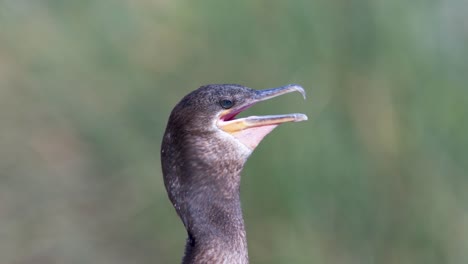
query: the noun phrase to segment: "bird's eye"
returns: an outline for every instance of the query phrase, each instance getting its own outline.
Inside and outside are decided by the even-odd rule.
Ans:
[[[227,109],[231,108],[234,104],[234,102],[228,99],[224,99],[220,101],[220,104],[222,108]]]

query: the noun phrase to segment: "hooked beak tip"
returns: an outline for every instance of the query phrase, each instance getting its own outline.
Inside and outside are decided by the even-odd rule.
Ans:
[[[297,84],[290,84],[286,86],[289,86],[291,90],[293,90],[297,91],[301,93],[305,101],[306,97],[306,93],[303,87]]]

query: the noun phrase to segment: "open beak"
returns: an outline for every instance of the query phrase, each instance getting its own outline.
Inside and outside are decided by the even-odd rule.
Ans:
[[[308,119],[306,115],[298,113],[278,115],[256,116],[251,116],[243,118],[234,119],[236,115],[261,101],[267,100],[278,96],[297,91],[301,93],[305,100],[305,90],[299,85],[292,84],[281,87],[256,91],[255,96],[243,105],[242,105],[223,111],[220,115],[217,125],[220,129],[228,133],[241,140],[246,145],[253,149],[257,146],[261,139],[278,125],[287,122],[297,122],[304,121]]]

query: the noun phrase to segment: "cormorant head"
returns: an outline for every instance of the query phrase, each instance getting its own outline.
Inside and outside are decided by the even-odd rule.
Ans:
[[[292,84],[277,88],[262,90],[256,90],[236,84],[213,84],[203,86],[187,95],[177,104],[172,113],[170,118],[173,128],[183,129],[185,132],[195,134],[203,132],[218,132],[241,143],[252,151],[263,138],[267,134],[278,125],[285,122],[297,122],[307,120],[307,116],[303,114],[269,115],[267,116],[253,116],[242,118],[235,118],[238,114],[257,103],[277,96],[296,91],[301,93],[305,99],[305,94],[304,90],[301,86]]]

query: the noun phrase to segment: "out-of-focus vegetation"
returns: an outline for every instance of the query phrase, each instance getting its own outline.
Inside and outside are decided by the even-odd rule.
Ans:
[[[46,1],[4,0],[0,2],[0,260],[4,264],[48,263],[176,263],[181,260],[186,233],[168,200],[163,186],[159,160],[160,141],[169,112],[183,95],[205,83],[237,83],[258,89],[298,82],[306,88],[309,100],[303,102],[299,95],[289,95],[254,107],[247,114],[267,114],[302,112],[309,115],[309,122],[283,125],[266,138],[246,164],[242,186],[242,197],[252,263],[468,263],[468,3],[463,1],[392,1],[348,0],[326,1],[152,1],[148,0]]]

